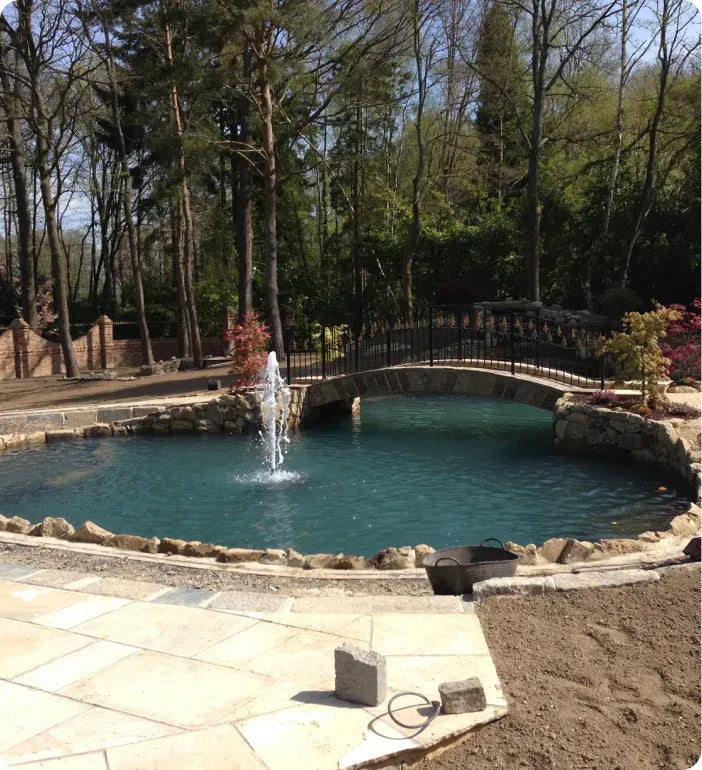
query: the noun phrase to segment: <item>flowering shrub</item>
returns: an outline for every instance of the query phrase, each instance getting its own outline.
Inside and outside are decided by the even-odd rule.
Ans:
[[[257,312],[244,317],[243,322],[234,326],[232,330],[225,333],[225,339],[231,343],[233,348],[230,372],[241,374],[236,385],[252,385],[256,383],[266,361],[268,344],[270,340],[270,334]]]
[[[641,404],[643,408],[656,407],[660,399],[657,385],[659,380],[666,376],[670,361],[664,354],[660,346],[660,340],[665,339],[668,326],[681,318],[681,312],[673,308],[667,308],[657,304],[654,310],[646,313],[631,312],[624,315],[623,320],[624,333],[616,333],[609,339],[601,341],[597,348],[597,356],[609,352],[616,354],[624,377],[640,382]]]
[[[672,403],[667,406],[667,414],[672,417],[677,417],[687,419],[695,419],[700,417],[700,411],[691,405],[684,403]]]
[[[701,316],[700,309],[702,304],[701,299],[697,297],[692,304],[690,311],[682,305],[674,304],[668,307],[680,314],[679,318],[670,322],[667,329],[667,342],[661,345],[662,353],[671,361],[668,370],[670,378],[677,382],[691,378],[699,381],[702,363],[700,343]]]
[[[600,390],[593,393],[589,398],[589,402],[594,405],[613,406],[617,404],[618,398],[617,394],[611,391]]]

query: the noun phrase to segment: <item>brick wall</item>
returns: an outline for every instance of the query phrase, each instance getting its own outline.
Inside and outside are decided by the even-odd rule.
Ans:
[[[10,330],[0,335],[0,380],[43,376],[66,373],[60,344],[45,339],[38,335],[21,318],[12,322]],[[140,340],[113,340],[113,322],[103,314],[85,335],[72,342],[79,367],[83,370],[106,369],[122,367],[138,366],[143,363]],[[178,356],[178,339],[152,339],[152,349],[155,360],[167,360]],[[226,343],[220,338],[202,338],[203,355],[223,355],[226,351]]]

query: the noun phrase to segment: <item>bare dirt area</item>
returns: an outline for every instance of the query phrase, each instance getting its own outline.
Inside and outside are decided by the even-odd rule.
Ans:
[[[674,770],[692,767],[700,756],[700,565],[687,565],[661,571],[661,582],[611,589],[600,589],[535,597],[489,599],[479,605],[478,613],[511,710],[504,719],[486,726],[463,744],[417,766],[417,770],[532,768],[624,770]]]
[[[0,411],[21,410],[39,410],[64,407],[68,408],[91,403],[109,403],[176,396],[207,394],[207,383],[211,378],[220,380],[223,388],[232,387],[238,375],[229,374],[227,368],[204,369],[155,375],[126,380],[122,379],[104,380],[67,380],[58,375],[31,379],[0,381]],[[135,375],[137,369],[118,370],[118,376],[127,377]],[[217,395],[210,392],[209,396]]]

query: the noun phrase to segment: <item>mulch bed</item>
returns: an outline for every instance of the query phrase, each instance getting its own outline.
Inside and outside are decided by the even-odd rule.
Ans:
[[[661,402],[656,409],[647,409],[644,416],[656,420],[666,420],[672,418],[699,419],[701,412],[690,405],[670,402]],[[593,402],[590,394],[574,394],[574,401],[578,403],[607,408],[614,410],[618,408],[629,412],[640,413],[641,401],[640,397],[625,395],[616,396],[616,402],[610,405]]]

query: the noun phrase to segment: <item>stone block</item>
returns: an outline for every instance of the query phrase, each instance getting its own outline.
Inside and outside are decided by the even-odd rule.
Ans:
[[[40,444],[46,442],[46,435],[44,431],[37,431],[31,433],[25,434],[23,438],[24,443],[31,444]]]
[[[306,556],[305,560],[304,569],[310,570],[313,569],[322,569],[330,567],[334,558],[331,554],[311,554]]]
[[[635,569],[625,570],[594,570],[577,573],[561,573],[553,576],[553,580],[558,591],[564,591],[594,588],[616,587],[645,582],[657,582],[660,578],[659,574],[652,570]]]
[[[479,678],[475,677],[464,680],[445,682],[440,684],[438,688],[441,700],[443,714],[457,714],[480,711],[487,707],[485,692]]]
[[[197,541],[191,541],[186,543],[182,550],[182,555],[203,558],[216,558],[224,549],[218,546],[213,545],[209,543],[204,543]]]
[[[383,570],[397,570],[411,568],[415,566],[415,555],[413,549],[406,547],[401,548],[389,547],[375,554],[367,560],[368,567]]]
[[[129,429],[125,426],[113,426],[113,436],[118,437],[125,437],[129,435]]]
[[[566,438],[574,441],[578,441],[584,438],[585,432],[585,426],[584,424],[569,422],[567,427],[566,434]]]
[[[186,544],[186,541],[180,539],[164,537],[160,542],[158,546],[158,553],[175,554],[181,554]]]
[[[158,547],[160,543],[160,539],[156,537],[151,537],[147,542],[141,549],[142,552],[150,554],[154,554],[158,553]]]
[[[556,438],[560,440],[565,439],[568,426],[568,422],[564,419],[559,419],[555,424],[554,429]]]
[[[88,425],[83,428],[83,434],[85,438],[104,437],[108,437],[112,435],[112,430],[110,425],[106,423],[93,423],[95,424]]]
[[[287,556],[285,551],[280,549],[267,549],[259,561],[266,564],[287,565]]]
[[[571,413],[569,417],[569,424],[586,424],[588,420],[588,415],[580,411],[576,411],[575,408]]]
[[[643,440],[640,433],[624,433],[619,436],[618,445],[621,448],[629,451],[642,449],[643,445]]]
[[[135,535],[123,534],[117,534],[109,537],[102,542],[102,545],[115,548],[122,550],[138,551],[142,551],[149,542],[147,538]]]
[[[71,540],[78,542],[83,542],[97,544],[101,543],[106,539],[112,536],[111,532],[88,520],[80,527],[75,532]]]
[[[286,552],[287,561],[287,565],[291,567],[303,568],[305,563],[305,557],[294,549],[289,547]]]
[[[585,561],[594,549],[594,544],[587,541],[579,541],[570,537],[566,543],[557,560],[560,564],[566,564]]]
[[[639,552],[644,550],[643,544],[637,540],[622,538],[614,538],[610,539],[601,539],[597,541],[596,546],[598,546],[605,552],[610,555],[615,554],[623,554]]]
[[[75,532],[74,528],[68,521],[63,518],[45,517],[42,522],[38,524],[30,530],[29,534],[35,536],[51,537],[63,539],[69,539]]]
[[[132,416],[132,407],[124,407],[122,408],[110,408],[98,409],[96,422],[103,423],[117,422],[130,419]]]
[[[505,542],[505,549],[517,554],[519,557],[519,563],[523,565],[542,565],[548,563],[546,559],[540,555],[535,544],[528,544],[525,546],[510,541]]]
[[[423,567],[423,561],[426,556],[430,554],[436,552],[434,548],[428,545],[424,544],[419,544],[414,546],[415,558],[415,567]]]
[[[366,561],[363,556],[341,554],[334,558],[335,560],[332,566],[333,569],[344,570],[366,569]]]
[[[543,543],[537,550],[540,555],[549,562],[557,562],[563,549],[567,542],[567,538],[552,538]]]
[[[541,595],[555,591],[555,587],[552,576],[519,577],[499,577],[473,583],[473,595],[476,600],[499,595],[515,596],[526,595]]]
[[[171,424],[171,428],[172,432],[192,432],[194,429],[194,423],[186,420],[174,420]]]
[[[385,700],[386,694],[386,662],[383,656],[375,652],[363,650],[348,644],[342,644],[334,650],[335,670],[335,694],[339,699],[371,706],[377,706]]]
[[[218,562],[229,563],[254,562],[258,562],[265,552],[265,550],[236,548],[230,548],[224,550],[216,557]]]
[[[7,520],[5,527],[7,532],[19,534],[27,534],[31,528],[31,522],[28,520],[18,516],[13,516]]]
[[[28,425],[33,423],[38,424],[41,426],[52,425],[63,425],[63,417],[61,412],[46,412],[42,413],[25,414],[24,418]]]
[[[80,434],[71,429],[62,429],[58,430],[46,431],[45,436],[47,442],[76,439],[80,437]]]
[[[681,514],[672,519],[669,525],[669,529],[672,533],[672,534],[680,537],[694,534],[698,528],[698,520],[686,514]]]
[[[225,420],[223,424],[224,432],[228,434],[236,434],[241,433],[241,430],[243,422],[242,418],[242,424],[238,423],[238,420],[233,421],[229,420]]]
[[[191,406],[186,406],[182,407],[176,407],[172,412],[174,420],[185,421],[192,423],[196,421],[197,417],[196,410]]]
[[[7,527],[7,523],[9,520],[9,518],[1,514],[0,515],[0,531],[6,531]]]
[[[642,533],[638,537],[638,539],[646,543],[652,543],[659,542],[663,535],[663,533],[656,531],[647,531]]]

